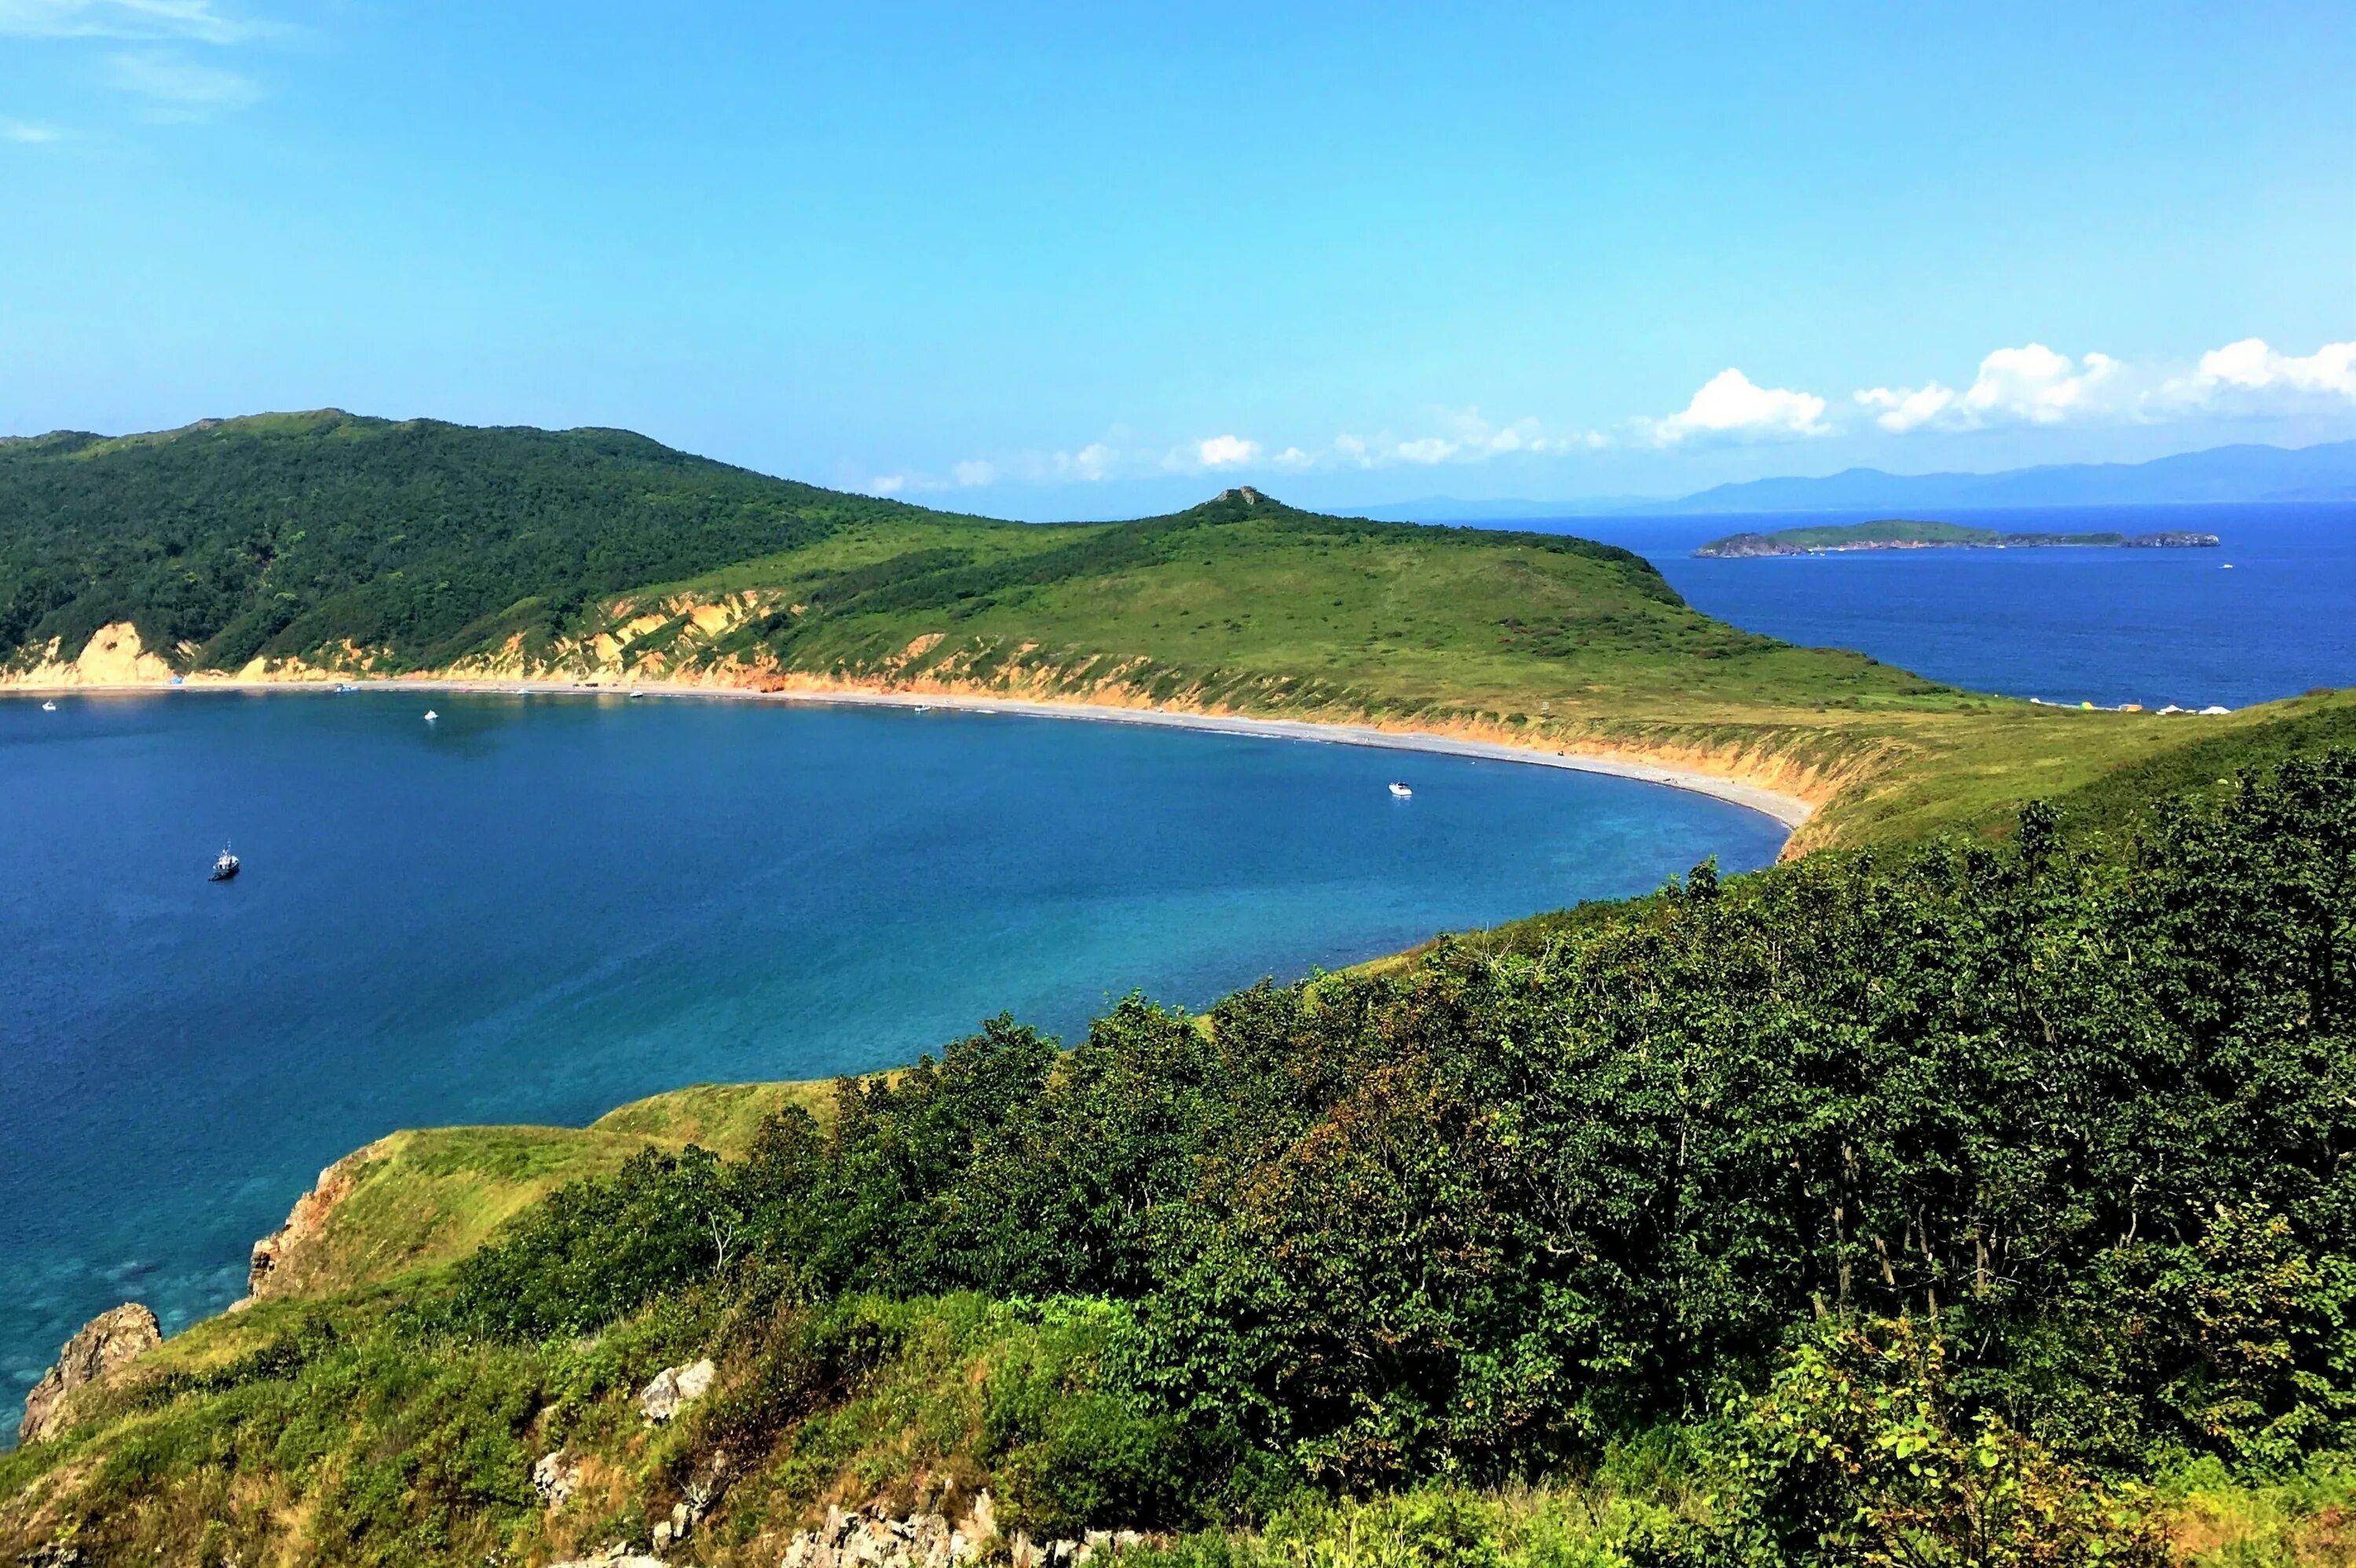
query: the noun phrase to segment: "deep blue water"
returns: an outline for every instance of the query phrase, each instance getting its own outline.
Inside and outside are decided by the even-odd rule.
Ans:
[[[1696,607],[1748,629],[1802,644],[1855,648],[1930,677],[1976,689],[2057,702],[2237,708],[2322,687],[2356,685],[2356,505],[2312,505],[2076,508],[1936,515],[1942,519],[2011,531],[2145,532],[2179,528],[2219,534],[2219,549],[2059,549],[1871,552],[1741,560],[1694,560],[1694,547],[1723,534],[1859,519],[1866,514],[1598,518],[1495,525],[1542,528],[1614,542],[1645,554]]]
[[[1001,1010],[1070,1036],[1129,989],[1196,1007],[1269,972],[1282,979],[1583,898],[1636,893],[1715,853],[1731,869],[1772,859],[1783,834],[1766,817],[1673,789],[1527,766],[1097,723],[734,703],[431,696],[441,723],[422,723],[423,695],[175,694],[136,699],[0,699],[0,1392],[11,1403],[81,1320],[128,1297],[147,1301],[172,1329],[240,1295],[247,1253],[326,1163],[393,1127],[455,1122],[584,1122],[628,1099],[697,1081],[804,1078],[901,1063]],[[224,837],[246,859],[234,883],[204,880]]]

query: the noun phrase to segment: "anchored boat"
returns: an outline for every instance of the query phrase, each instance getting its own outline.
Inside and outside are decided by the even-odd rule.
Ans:
[[[1411,798],[1413,792],[1409,786],[1398,782],[1391,782],[1387,787],[1389,792],[1395,798],[1403,799]]]
[[[239,859],[227,845],[215,860],[209,880],[214,881],[225,881],[237,876],[241,868]]]

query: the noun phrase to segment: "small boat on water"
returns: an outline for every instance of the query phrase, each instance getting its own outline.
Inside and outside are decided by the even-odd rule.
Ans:
[[[633,688],[627,692],[628,699],[634,700],[642,699],[645,695],[642,689]]]
[[[214,881],[225,881],[237,876],[241,868],[241,862],[227,844],[213,864],[209,880]]]
[[[1390,795],[1398,799],[1411,798],[1413,792],[1409,786],[1398,782],[1392,782],[1387,786]]]
[[[438,720],[438,712],[429,709],[423,715],[424,720],[430,723]]]
[[[929,705],[918,704],[914,707],[913,711],[919,714],[928,713],[931,709]]]
[[[54,699],[46,699],[41,705],[41,710],[47,712],[54,712],[58,710],[58,706]]]
[[[339,683],[334,689],[338,694],[351,694],[359,691],[358,686],[350,683]]]

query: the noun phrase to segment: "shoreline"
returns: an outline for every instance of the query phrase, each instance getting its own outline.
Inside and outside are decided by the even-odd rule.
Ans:
[[[475,695],[584,696],[628,699],[628,694],[715,700],[948,710],[1131,724],[1512,763],[1617,777],[1699,794],[1767,816],[1786,829],[1787,839],[1814,816],[1815,805],[1797,796],[1700,771],[1570,750],[1556,751],[1468,739],[1429,731],[1218,714],[1055,699],[988,697],[958,692],[891,691],[829,686],[766,690],[731,685],[656,680],[594,686],[576,681],[444,677],[348,679],[343,682],[368,691],[403,690]],[[334,694],[335,678],[265,679],[199,679],[178,686],[159,682],[0,686],[0,697],[125,696],[192,691]]]

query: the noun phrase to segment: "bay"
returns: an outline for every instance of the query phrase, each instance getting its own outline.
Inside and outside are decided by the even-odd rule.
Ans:
[[[1772,820],[1707,797],[1631,781],[1469,759],[1071,720],[679,699],[181,692],[144,697],[0,699],[0,815],[9,855],[0,914],[0,1389],[22,1392],[80,1321],[127,1298],[147,1301],[174,1330],[241,1294],[248,1250],[329,1161],[394,1127],[464,1122],[584,1123],[626,1100],[694,1082],[820,1077],[905,1062],[1002,1010],[1068,1037],[1130,990],[1197,1008],[1268,974],[1282,980],[1580,899],[1641,893],[1713,853],[1731,870],[1772,860],[1784,834]],[[230,884],[204,880],[225,839],[247,868]]]

